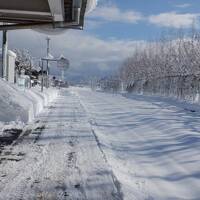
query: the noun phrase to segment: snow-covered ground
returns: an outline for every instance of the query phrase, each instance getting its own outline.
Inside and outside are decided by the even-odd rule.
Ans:
[[[129,98],[114,94],[108,94],[100,92],[93,92],[88,89],[81,89],[73,88],[72,90],[80,100],[82,104],[87,111],[88,117],[96,135],[99,139],[101,146],[114,173],[121,185],[125,200],[200,200],[200,113],[195,111],[192,105],[185,103],[180,103],[176,101],[164,98],[152,97],[133,95]]]
[[[98,141],[93,133],[85,111],[80,102],[73,93],[63,89],[55,101],[44,110],[36,119],[36,123],[30,126],[20,139],[15,145],[9,146],[4,150],[0,156],[0,200],[67,200],[122,200],[120,188],[115,177],[98,145]]]
[[[72,88],[61,91],[60,95],[35,119],[35,123],[31,124],[14,145],[8,146],[2,152],[0,156],[0,200],[33,199],[61,199],[106,200],[200,200],[200,194],[200,112],[195,111],[195,106],[164,98],[135,95],[125,97],[121,95],[92,91],[86,88]]]
[[[0,79],[0,133],[3,127],[4,128],[9,128],[23,125],[25,123],[30,122],[41,112],[44,107],[48,105],[48,103],[55,99],[58,94],[58,90],[50,88],[51,89],[47,89],[42,93],[41,94],[40,89],[39,87],[28,89],[23,90],[16,86]]]

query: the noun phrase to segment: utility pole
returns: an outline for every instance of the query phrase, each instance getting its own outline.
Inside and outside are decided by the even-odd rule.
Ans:
[[[63,82],[65,78],[63,77],[65,77],[64,70],[63,68],[61,71],[61,79]]]
[[[41,92],[43,92],[44,82],[44,78],[43,69],[44,71],[43,64],[43,60],[41,60],[39,61],[39,65],[41,68]]]
[[[50,37],[48,37],[46,38],[47,42],[47,58],[49,57],[50,51]],[[49,86],[49,63],[48,58],[47,61],[47,71],[46,69],[47,77],[47,84],[46,82],[48,88]]]
[[[7,55],[8,47],[7,34],[7,30],[3,30],[2,35],[3,33],[2,48],[2,60],[1,73],[1,77],[6,79],[7,81]]]

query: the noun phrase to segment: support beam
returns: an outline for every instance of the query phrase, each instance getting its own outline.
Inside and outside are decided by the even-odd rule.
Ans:
[[[5,30],[1,33],[3,33],[2,48],[2,73],[1,75],[3,79],[4,77],[7,81],[7,58],[8,46],[7,35],[7,31]]]
[[[41,12],[37,11],[39,12],[33,11],[17,10],[16,10],[0,9],[0,14],[2,15],[6,15],[4,16],[11,14],[20,15],[18,14],[23,15],[28,15],[43,16],[49,16],[52,14],[49,12]]]
[[[45,29],[43,30],[50,28],[53,30],[54,29],[60,30],[69,29],[78,29],[82,30],[82,26],[81,26],[76,22],[67,22],[69,23],[58,22],[53,24],[51,23],[46,23],[40,22],[42,23],[37,22],[39,23],[29,23],[15,24],[1,25],[0,23],[0,31],[5,30],[10,30],[27,29]]]

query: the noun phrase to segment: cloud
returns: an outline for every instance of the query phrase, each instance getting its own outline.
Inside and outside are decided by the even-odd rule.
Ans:
[[[81,69],[83,70],[86,66],[93,66],[94,69],[106,71],[112,71],[111,67],[115,66],[118,67],[124,58],[132,55],[136,47],[140,46],[145,45],[146,41],[123,40],[113,39],[102,39],[88,33],[80,31],[71,30],[60,35],[51,37],[50,46],[51,54],[58,58],[62,54],[69,59],[71,64],[71,68]],[[38,57],[39,58],[45,56],[46,52],[46,44],[45,35],[33,31],[28,30],[24,31],[13,31],[9,33],[9,49],[18,48],[22,49],[24,48],[28,49],[34,57]]]
[[[104,23],[106,22],[100,21],[89,19],[87,19],[85,23],[85,27],[87,30],[91,30],[96,29],[102,27],[102,25],[106,24]]]
[[[65,36],[55,37],[55,42],[54,46],[58,49],[68,52],[68,55],[76,66],[79,66],[86,62],[88,63],[89,62],[94,64],[94,65],[98,63],[105,63],[113,61],[115,61],[119,62],[126,57],[131,55],[132,54],[134,50],[136,45],[140,43],[140,42],[128,40],[107,39],[104,40],[97,37],[93,35],[86,33],[82,32],[70,31],[68,32],[67,32]],[[63,41],[65,41],[64,45]]]
[[[104,4],[96,8],[88,17],[88,24],[89,28],[97,28],[103,24],[103,23],[110,22],[127,23],[131,24],[135,24],[141,21],[146,22],[162,27],[183,28],[190,28],[193,24],[198,27],[198,22],[200,15],[200,13],[184,13],[170,12],[162,13],[154,15],[146,16],[139,12],[131,10],[128,10],[124,11],[120,9],[115,5],[110,3],[111,4],[108,4],[104,3]],[[176,7],[181,8],[185,8],[191,6],[191,4],[188,4],[184,3],[186,4],[181,4],[175,5]]]
[[[191,4],[185,3],[183,4],[174,5],[176,6],[174,7],[181,8],[186,8],[191,7]]]
[[[99,7],[97,7],[89,16],[89,18],[94,19],[98,19],[111,22],[131,23],[136,23],[141,20],[143,19],[142,13],[131,10],[125,11],[120,10],[119,8],[114,5],[104,6],[106,5]]]
[[[167,13],[163,13],[156,15],[152,15],[148,17],[148,21],[153,24],[164,27],[182,28],[188,28],[192,26],[193,24],[197,25],[198,24],[197,21],[199,20],[200,14],[194,14],[189,13],[181,14],[174,12],[169,12]]]

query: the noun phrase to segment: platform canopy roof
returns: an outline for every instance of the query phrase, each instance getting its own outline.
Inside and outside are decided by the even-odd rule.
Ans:
[[[88,6],[90,7],[95,4],[96,0],[0,0],[0,30],[4,30],[32,28],[37,28],[46,27],[54,29],[54,28],[59,29],[66,29],[70,28],[74,29],[78,29],[83,27],[85,14]]]

